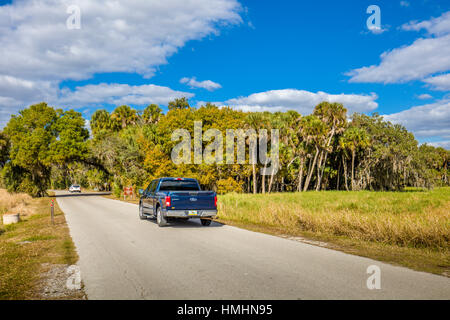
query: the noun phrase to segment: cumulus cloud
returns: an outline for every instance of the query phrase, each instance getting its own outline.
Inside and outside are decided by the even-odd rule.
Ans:
[[[378,35],[379,34],[381,34],[389,30],[390,26],[388,25],[383,26],[385,27],[372,26],[368,27],[369,32],[363,32],[363,34],[366,33],[370,32],[370,33]]]
[[[380,64],[355,69],[345,74],[351,77],[349,82],[376,83],[400,83],[415,80],[421,80],[434,74],[447,71],[450,69],[450,28],[450,11],[440,17],[421,22],[411,22],[401,27],[404,30],[411,30],[418,31],[422,29],[426,29],[430,37],[417,39],[410,45],[398,48],[385,52],[380,56],[381,60]]]
[[[222,86],[218,83],[214,82],[210,80],[201,81],[197,81],[195,77],[190,78],[186,77],[185,77],[181,79],[180,78],[180,83],[186,84],[192,88],[201,88],[205,89],[209,91],[213,91],[222,88]]]
[[[411,4],[407,1],[400,1],[400,5],[403,7],[409,7],[410,5]]]
[[[188,41],[201,39],[207,36],[217,34],[223,26],[240,24],[242,20],[240,16],[241,6],[237,0],[168,0],[164,1],[152,0],[119,1],[113,0],[20,0],[0,7],[0,110],[3,126],[6,117],[29,104],[41,101],[69,101],[71,96],[75,102],[81,94],[87,94],[91,87],[77,89],[71,93],[65,89],[59,92],[59,84],[64,80],[76,80],[89,79],[96,73],[119,72],[137,73],[146,78],[153,76],[157,67],[167,63],[167,59]],[[131,101],[137,103],[144,102],[145,97],[156,96],[155,102],[165,100],[166,93],[160,93],[161,87],[132,87],[125,89],[119,85],[111,84],[109,90],[131,91],[128,95],[113,101]],[[81,29],[67,29],[66,22],[69,17],[66,9],[72,5],[78,6],[81,11]],[[103,96],[108,102],[112,99]]]
[[[2,57],[0,61],[0,73],[30,79],[85,79],[99,72],[135,72],[148,77],[154,75],[155,67],[167,62],[167,58],[174,53],[188,41],[201,38],[218,32],[218,25],[226,23],[240,23],[241,19],[238,13],[240,6],[236,0],[195,0],[191,1],[177,0],[142,0],[130,1],[100,0],[95,1],[87,0],[24,0],[12,2],[12,5],[0,6],[0,53]],[[67,29],[66,22],[69,16],[66,11],[70,5],[77,5],[81,11],[81,29]]]
[[[450,140],[450,100],[445,99],[434,103],[420,106],[416,106],[400,112],[384,116],[385,119],[392,122],[401,124],[414,133],[416,137],[420,140],[431,138],[439,139],[441,144],[448,143]]]
[[[436,147],[441,147],[445,149],[450,150],[450,140],[446,141],[442,141],[429,143],[428,144],[433,146]]]
[[[108,84],[104,83],[100,84],[80,86],[72,90],[68,88],[64,88],[60,90],[56,87],[48,87],[52,84],[44,83],[30,82],[27,81],[21,82],[16,79],[5,78],[0,77],[0,115],[1,113],[0,128],[4,127],[9,120],[9,116],[15,113],[31,104],[44,101],[56,107],[67,108],[98,107],[105,104],[118,105],[124,104],[138,106],[143,106],[153,103],[167,105],[168,102],[181,97],[191,98],[195,95],[189,92],[175,91],[168,87],[151,84],[135,86],[126,84]],[[2,96],[2,89],[9,89],[2,81],[10,84],[10,95],[16,96],[16,98]],[[87,108],[83,113],[90,112]],[[21,90],[24,95],[19,95]]]
[[[440,35],[444,35],[450,33],[450,11],[445,13],[439,17],[419,22],[415,21],[412,21],[406,24],[402,25],[402,29],[406,31],[418,31],[424,29],[430,34],[439,36]]]
[[[278,111],[295,110],[304,115],[312,113],[314,107],[322,101],[337,102],[341,103],[348,109],[349,113],[373,111],[379,106],[375,100],[379,97],[375,94],[368,95],[346,94],[330,94],[320,91],[316,93],[303,90],[291,89],[285,89],[283,90],[274,90],[252,94],[246,97],[241,97],[230,99],[224,102],[220,102],[215,104],[228,106],[245,111],[269,111],[274,112]]]
[[[60,96],[57,100],[57,103],[72,107],[88,105],[96,105],[106,103],[116,105],[128,104],[135,105],[146,105],[150,103],[162,104],[167,105],[170,100],[183,97],[190,98],[194,96],[192,93],[177,91],[171,89],[167,87],[159,86],[151,84],[147,85],[133,86],[126,84],[109,84],[103,83],[96,85],[89,85],[78,87],[74,90],[66,88],[62,89]]]
[[[450,91],[450,73],[446,73],[448,74],[444,74],[431,77],[424,79],[424,82],[431,86],[431,88],[435,90],[446,91]]]
[[[429,94],[421,94],[416,97],[421,100],[426,100],[434,98]]]
[[[351,71],[346,74],[351,77],[349,82],[376,83],[400,83],[409,81],[422,79],[437,72],[445,71],[450,69],[450,35],[437,38],[421,39],[416,40],[412,45],[396,49],[386,52],[381,55],[381,64],[359,68]]]

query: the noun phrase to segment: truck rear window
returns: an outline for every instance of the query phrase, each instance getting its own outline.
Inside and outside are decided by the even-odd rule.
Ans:
[[[170,181],[163,181],[161,182],[159,190],[162,191],[200,191],[199,187],[197,183],[193,181],[188,181],[176,180]]]

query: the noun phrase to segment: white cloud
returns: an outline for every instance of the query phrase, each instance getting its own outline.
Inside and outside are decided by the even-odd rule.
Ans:
[[[86,94],[90,87],[77,89],[74,93],[57,90],[61,81],[88,79],[97,73],[116,72],[137,73],[147,78],[153,76],[157,67],[168,62],[166,60],[189,41],[201,39],[209,35],[218,34],[220,29],[227,25],[233,25],[242,23],[240,15],[242,9],[237,0],[139,0],[127,1],[105,0],[18,0],[9,5],[0,6],[0,113],[2,117],[0,125],[3,126],[11,114],[31,103],[42,101],[59,101],[59,95],[68,100],[70,95],[74,99]],[[158,93],[159,89],[143,86],[127,90],[132,92],[114,101],[128,101],[137,104],[152,96],[155,102],[163,100],[172,93]],[[78,5],[81,10],[81,29],[69,30],[65,24],[69,16],[66,12],[69,5]],[[108,90],[119,90],[117,85],[110,85]]]
[[[50,81],[41,81],[27,80],[5,75],[0,75],[0,97],[8,98],[17,101],[30,101],[38,99],[45,99],[54,96],[58,90],[57,83]]]
[[[381,64],[356,69],[346,73],[351,77],[350,82],[374,83],[400,83],[415,80],[419,80],[435,73],[445,71],[450,69],[450,34],[439,38],[420,39],[416,40],[412,45],[395,49],[391,51],[385,52],[381,56]]]
[[[370,26],[368,29],[371,33],[376,34],[381,34],[389,30],[389,26],[380,27],[374,26]]]
[[[439,138],[441,142],[450,141],[450,100],[446,99],[434,103],[418,106],[396,113],[384,116],[385,119],[392,122],[401,124],[414,133],[419,140],[430,138]]]
[[[44,101],[53,106],[63,108],[70,108],[97,107],[105,104],[120,105],[125,104],[137,106],[143,106],[153,103],[167,105],[168,102],[181,97],[191,98],[195,95],[188,92],[176,91],[166,87],[151,84],[145,85],[134,86],[126,84],[108,84],[104,83],[95,85],[88,85],[76,87],[73,91],[66,87],[60,90],[56,87],[49,88],[50,84],[44,82],[42,86],[37,85],[38,82],[22,81],[15,79],[0,77],[0,111],[1,117],[0,124],[0,128],[4,127],[9,120],[10,115],[16,113],[20,110],[32,104]],[[9,95],[18,96],[15,98],[2,96],[4,89],[8,89],[4,82],[11,82]],[[20,91],[24,93],[20,97]],[[87,109],[82,112],[86,113]]]
[[[446,91],[450,91],[450,73],[446,73],[448,74],[444,74],[431,77],[424,79],[424,82],[431,86],[431,88],[435,90]]]
[[[421,94],[416,97],[421,100],[426,100],[434,98],[429,94]]]
[[[99,0],[94,1],[88,0],[24,0],[12,2],[12,5],[0,6],[0,56],[0,73],[28,79],[52,79],[56,80],[67,79],[85,79],[99,72],[135,72],[148,77],[153,75],[157,66],[167,63],[167,58],[174,53],[188,41],[198,39],[218,32],[218,25],[226,23],[238,23],[242,21],[238,13],[240,6],[236,0],[194,0],[190,1],[178,0],[137,0],[131,1]],[[81,30],[71,30],[66,27],[66,21],[69,16],[66,12],[68,5],[78,5],[81,10]]]
[[[446,140],[448,141],[443,141],[428,143],[426,143],[435,147],[441,147],[445,149],[450,150],[450,140]]]
[[[73,107],[81,107],[87,105],[96,105],[106,103],[116,105],[128,104],[133,105],[146,105],[152,103],[167,105],[170,100],[183,97],[190,98],[195,95],[187,92],[176,91],[166,87],[154,85],[153,84],[136,86],[131,86],[127,84],[107,84],[103,83],[96,85],[89,85],[78,87],[73,91],[65,87],[56,102],[61,105]]]
[[[215,104],[228,106],[245,111],[269,111],[274,112],[278,111],[295,110],[304,115],[311,113],[316,105],[323,101],[336,102],[340,102],[348,109],[349,113],[373,111],[378,107],[378,103],[374,101],[379,97],[375,94],[368,95],[346,94],[329,94],[324,92],[320,92],[315,93],[303,90],[291,89],[286,89],[282,90],[274,90],[252,94],[246,97],[239,97]]]
[[[218,83],[214,82],[210,80],[201,81],[197,81],[195,77],[190,78],[186,77],[180,79],[180,83],[186,84],[190,86],[192,88],[201,88],[205,89],[209,91],[213,91],[222,88],[222,86]]]
[[[426,29],[430,35],[434,35],[436,37],[420,38],[416,40],[410,45],[384,52],[380,57],[382,62],[378,65],[374,65],[355,69],[346,74],[351,77],[349,82],[376,83],[400,83],[415,80],[420,80],[437,73],[448,71],[450,68],[450,13],[448,12],[437,18],[422,22],[411,22],[402,27],[403,30],[415,30]]]
[[[403,7],[409,7],[410,5],[411,4],[407,1],[400,1],[400,5]]]
[[[32,102],[41,102],[41,101],[54,99],[58,91],[57,83],[50,81],[33,81],[17,78],[12,76],[0,75],[0,128],[4,127],[9,120],[11,114],[16,113]]]
[[[421,22],[413,21],[403,25],[401,28],[406,31],[419,31],[424,28],[429,34],[438,35],[436,36],[448,34],[450,31],[450,11],[441,15],[440,17],[427,20]]]

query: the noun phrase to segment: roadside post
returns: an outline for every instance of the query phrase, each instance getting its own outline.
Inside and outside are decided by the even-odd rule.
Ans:
[[[54,201],[52,198],[51,203],[51,221],[54,226]]]

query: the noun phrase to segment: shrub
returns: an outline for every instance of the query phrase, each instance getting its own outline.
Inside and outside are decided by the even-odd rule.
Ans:
[[[230,177],[226,179],[222,179],[218,181],[217,182],[217,193],[219,194],[232,193],[230,192],[242,193],[243,191],[243,186],[242,188],[243,183],[235,181],[233,178]]]

